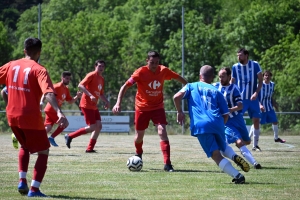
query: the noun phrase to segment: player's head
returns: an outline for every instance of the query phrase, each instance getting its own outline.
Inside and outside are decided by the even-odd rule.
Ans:
[[[37,38],[27,38],[24,43],[24,51],[25,55],[36,61],[38,61],[40,56],[42,46],[42,42]]]
[[[64,85],[68,85],[71,79],[72,74],[70,74],[72,73],[68,71],[64,71],[61,76],[62,81]]]
[[[160,57],[159,53],[155,51],[150,51],[149,53],[148,51],[147,59],[147,61],[146,59],[148,65],[150,69],[152,68],[154,69],[159,65]]]
[[[100,74],[102,74],[104,71],[106,64],[104,60],[96,60],[94,65],[95,69],[95,71],[96,71]]]
[[[222,86],[226,86],[230,84],[231,76],[231,69],[229,67],[225,67],[220,70],[218,76],[219,74],[219,80]]]
[[[265,70],[263,73],[263,78],[265,82],[270,82],[271,78],[272,78],[272,74],[270,70]]]
[[[204,81],[203,82],[211,84],[212,80],[213,82],[214,76],[214,68],[209,65],[205,65],[201,67],[200,72],[200,76],[199,74],[200,81]]]
[[[249,51],[244,48],[242,48],[237,51],[237,55],[239,62],[243,64],[247,64],[249,56]]]

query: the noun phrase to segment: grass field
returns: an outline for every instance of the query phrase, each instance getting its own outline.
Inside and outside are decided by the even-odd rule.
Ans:
[[[121,135],[100,135],[96,148],[99,152],[95,154],[86,154],[85,149],[89,139],[89,135],[79,137],[73,140],[71,150],[65,146],[63,135],[58,136],[56,140],[60,147],[51,147],[47,173],[41,186],[41,191],[55,199],[179,199],[300,199],[300,136],[283,136],[287,140],[286,144],[275,143],[272,136],[261,136],[260,141],[262,152],[253,152],[254,157],[261,163],[263,170],[252,169],[247,173],[242,172],[246,178],[246,185],[233,185],[229,176],[221,172],[211,159],[207,158],[198,143],[197,139],[187,135],[170,135],[172,165],[177,172],[169,173],[163,171],[163,161],[159,144],[159,139],[157,135],[146,135],[144,141],[144,153],[143,157],[144,165],[141,172],[130,172],[126,167],[127,158],[134,154],[133,135],[119,134]],[[12,147],[10,135],[6,134],[0,134],[0,155],[0,199],[28,199],[17,192],[18,176],[17,170],[18,152]],[[28,174],[28,181],[31,182],[33,165],[37,156],[32,154]],[[238,149],[234,147],[235,152],[239,153]]]

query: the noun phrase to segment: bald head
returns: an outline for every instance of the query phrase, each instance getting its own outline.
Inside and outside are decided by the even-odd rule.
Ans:
[[[200,81],[202,81],[210,84],[213,80],[214,76],[214,68],[208,65],[205,65],[201,67],[200,72]]]

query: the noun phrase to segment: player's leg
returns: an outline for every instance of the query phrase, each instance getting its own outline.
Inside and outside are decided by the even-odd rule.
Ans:
[[[45,119],[44,124],[46,132],[49,133],[52,129],[53,126],[58,119],[56,112],[53,112],[45,111]],[[58,134],[54,134],[54,132],[52,135],[48,137],[48,139],[51,145],[55,147],[59,147],[58,146],[54,139]],[[59,126],[58,128],[60,128]]]
[[[227,159],[222,156],[219,150],[220,149],[224,151],[225,151],[226,147],[226,143],[225,140],[221,140],[219,134],[198,134],[197,137],[199,142],[207,156],[209,158],[211,157],[222,171],[226,173],[230,176],[233,177],[233,182],[237,183],[235,184],[240,184],[245,183],[245,177],[236,170]],[[217,140],[215,137],[219,137]]]
[[[99,111],[100,110],[96,110],[94,111],[95,121],[96,119],[94,131],[92,132],[88,146],[87,145],[86,153],[95,153],[96,151],[94,149],[98,137],[102,128],[101,117]]]
[[[143,150],[142,145],[143,147],[143,140],[145,131],[148,127],[150,119],[150,112],[152,111],[142,111],[136,110],[135,113],[135,122],[134,120],[135,126],[135,131],[134,144],[136,149],[136,153],[135,155],[140,157],[141,158],[142,158]]]
[[[26,145],[28,149],[31,154],[36,153],[38,153],[37,159],[35,164],[34,167],[33,174],[30,191],[28,192],[28,196],[31,197],[39,197],[37,196],[45,197],[46,195],[42,193],[41,193],[40,189],[39,189],[42,182],[47,169],[47,165],[49,152],[50,145],[48,139],[47,134],[45,130],[28,130],[23,129],[24,133],[26,137]]]
[[[18,164],[19,179],[18,190],[22,195],[27,195],[27,194],[29,190],[27,182],[27,174],[28,170],[29,162],[30,155],[28,150],[26,147],[25,139],[25,135],[24,133],[20,128],[16,127],[11,127],[12,130],[14,134],[20,143],[20,148],[18,158],[19,163]]]
[[[259,105],[259,101],[257,99],[250,102],[248,112],[249,116],[252,120],[254,126],[253,141],[253,149],[251,150],[257,151],[261,151],[260,147],[258,145],[260,133],[259,125],[260,123],[261,114]]]
[[[278,126],[278,122],[276,114],[274,110],[269,110],[271,111],[266,112],[266,123],[272,123],[272,127],[274,134],[274,141],[277,142],[284,143],[287,142],[283,139],[279,138],[278,133],[279,131]]]

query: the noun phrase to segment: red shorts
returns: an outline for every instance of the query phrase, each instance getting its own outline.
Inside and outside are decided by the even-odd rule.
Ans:
[[[84,115],[85,120],[87,125],[91,125],[96,124],[96,121],[100,120],[101,122],[101,117],[98,109],[96,110],[89,109],[83,108],[81,108],[81,110]]]
[[[135,129],[138,130],[143,130],[147,129],[149,124],[150,120],[156,125],[158,124],[162,124],[167,125],[166,116],[164,108],[162,108],[160,109],[148,111],[140,111],[136,110],[135,113]]]
[[[47,134],[45,129],[43,130],[23,129],[20,128],[15,126],[12,126],[11,128],[17,139],[23,148],[28,149],[31,154],[37,152],[46,150],[50,148],[50,145]]]
[[[46,111],[45,112],[45,118],[44,125],[47,126],[45,125],[50,125],[52,126],[56,123],[59,118],[58,119],[57,114],[56,112]]]

